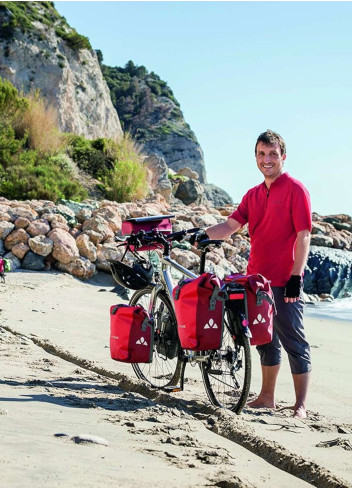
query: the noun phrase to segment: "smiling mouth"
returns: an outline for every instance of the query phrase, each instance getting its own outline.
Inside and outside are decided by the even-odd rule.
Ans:
[[[263,165],[263,167],[269,169],[274,167],[274,165]]]

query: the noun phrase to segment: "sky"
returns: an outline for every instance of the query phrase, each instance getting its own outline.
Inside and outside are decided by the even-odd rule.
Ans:
[[[124,67],[129,60],[154,72],[169,85],[179,103],[186,121],[194,132],[203,151],[208,183],[222,187],[237,204],[247,190],[263,181],[254,157],[254,148],[257,136],[268,128],[278,132],[286,141],[287,153],[284,168],[307,187],[312,201],[312,210],[322,215],[345,213],[352,215],[352,162],[350,153],[352,141],[352,2],[344,1],[139,1],[55,1],[55,7],[78,32],[88,37],[93,48],[102,50],[105,65]]]

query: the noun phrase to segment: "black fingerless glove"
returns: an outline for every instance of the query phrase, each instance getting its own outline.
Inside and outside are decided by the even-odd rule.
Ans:
[[[291,276],[285,287],[284,296],[286,298],[296,298],[300,297],[303,287],[302,279],[301,276],[297,275],[291,275]]]
[[[206,240],[210,239],[208,235],[204,230],[200,230],[192,235],[189,240],[190,244],[193,245],[197,242],[198,243],[204,240]]]

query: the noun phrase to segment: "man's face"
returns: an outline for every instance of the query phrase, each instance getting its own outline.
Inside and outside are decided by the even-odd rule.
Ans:
[[[259,169],[262,173],[266,179],[274,181],[277,178],[283,173],[283,163],[287,155],[281,155],[281,150],[279,144],[266,145],[260,141],[257,146],[256,153],[256,157],[257,165]]]

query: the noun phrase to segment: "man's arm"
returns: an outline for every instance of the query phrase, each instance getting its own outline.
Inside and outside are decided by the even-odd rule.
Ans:
[[[310,240],[310,234],[309,230],[303,230],[297,233],[297,239],[295,249],[295,258],[292,271],[292,275],[302,275],[304,270],[305,264],[306,264],[309,252]]]
[[[310,233],[308,229],[301,231],[297,233],[297,239],[295,249],[295,257],[291,277],[285,288],[285,297],[284,299],[286,303],[290,303],[298,301],[302,285],[301,283],[301,279],[308,256],[309,252],[310,238]]]
[[[207,229],[206,232],[208,234],[209,238],[215,240],[219,239],[219,240],[228,238],[231,235],[241,228],[241,224],[236,220],[232,218],[230,218],[225,221],[221,223],[215,225]]]

